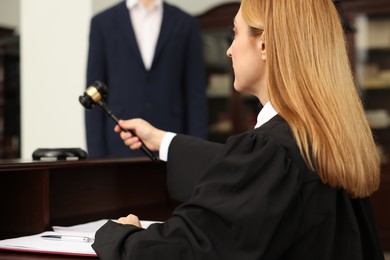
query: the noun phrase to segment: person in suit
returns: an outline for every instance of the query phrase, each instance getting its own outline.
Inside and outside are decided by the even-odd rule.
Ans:
[[[140,148],[140,139],[151,149],[160,152],[160,157],[167,162],[167,185],[172,197],[183,202],[164,223],[154,224],[143,230],[136,215],[132,214],[106,223],[97,231],[93,247],[101,259],[168,259],[175,260],[184,259],[233,260],[284,259],[294,260],[311,259],[327,260],[346,259],[384,259],[375,224],[370,195],[378,189],[380,182],[380,155],[376,146],[351,73],[342,26],[336,9],[331,0],[243,0],[234,21],[234,39],[226,54],[231,57],[235,76],[234,86],[237,91],[256,96],[263,105],[255,129],[230,137],[224,145],[189,136],[167,132],[154,127],[142,119],[135,119],[118,122],[121,127],[134,130],[138,137],[121,131],[118,125],[115,129],[126,145],[133,149]]]
[[[205,72],[199,28],[196,19],[178,8],[159,0],[126,0],[94,16],[91,21],[87,70],[87,85],[89,86],[98,79],[108,86],[108,96],[106,101],[114,113],[120,118],[143,118],[162,129],[207,138],[207,105],[205,84]],[[95,109],[86,112],[86,126],[87,148],[90,158],[111,157],[143,156],[143,153],[131,151],[112,130],[116,124],[99,109]]]

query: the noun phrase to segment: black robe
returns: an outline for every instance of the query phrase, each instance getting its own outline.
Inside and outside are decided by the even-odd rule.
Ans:
[[[384,259],[377,233],[370,198],[360,199],[351,199],[343,189],[336,189],[322,183],[316,173],[309,170],[303,160],[287,123],[280,116],[276,116],[259,128],[229,138],[225,145],[217,144],[181,135],[176,136],[172,141],[168,155],[167,170],[169,191],[174,198],[184,201],[173,213],[172,217],[162,224],[153,224],[146,230],[130,225],[123,225],[108,221],[96,234],[96,239],[93,247],[101,259],[133,259],[142,260],[161,259],[178,260],[205,259],[209,260],[216,259],[228,260],[275,259],[301,260],[312,259],[354,259]]]

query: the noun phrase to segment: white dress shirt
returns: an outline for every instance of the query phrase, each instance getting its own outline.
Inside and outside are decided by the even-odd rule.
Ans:
[[[269,101],[264,106],[259,113],[257,117],[257,122],[254,128],[258,128],[259,127],[270,120],[271,119],[276,115],[277,115],[277,112]],[[165,161],[169,160],[168,159],[168,152],[169,146],[172,140],[176,135],[176,134],[171,132],[167,132],[164,136],[161,143],[160,147],[159,156],[160,160]]]
[[[254,128],[257,128],[267,122],[276,115],[277,115],[277,112],[269,101],[263,107],[259,113],[257,117],[257,122]]]
[[[163,0],[155,0],[153,4],[147,8],[142,4],[140,0],[126,0],[126,4],[128,9],[129,9],[131,21],[139,49],[144,63],[145,68],[148,70],[151,68],[160,31],[162,22],[163,12]]]

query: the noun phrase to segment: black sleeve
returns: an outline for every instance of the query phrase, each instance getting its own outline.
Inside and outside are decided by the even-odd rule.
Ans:
[[[297,183],[297,169],[283,150],[273,143],[253,136],[249,135],[232,140],[214,156],[214,161],[207,167],[196,185],[191,199],[177,208],[173,213],[172,217],[162,224],[154,224],[136,233],[133,226],[123,226],[109,222],[98,231],[95,238],[94,248],[101,259],[129,259],[146,260],[161,259],[180,260],[205,259],[209,260],[218,259],[269,259],[280,259],[285,248],[290,244],[299,219],[300,209],[297,203],[299,185]],[[278,246],[277,255],[273,258],[266,258],[267,248],[273,243]],[[200,169],[195,162],[189,160],[189,165],[181,165],[181,169],[192,168]],[[283,235],[276,240],[272,237],[278,230],[282,230]],[[173,145],[185,146],[184,139]],[[193,169],[188,170],[195,173]]]
[[[129,236],[144,229],[131,225],[125,225],[119,224],[110,220],[100,228],[95,235],[96,238],[104,237],[104,239],[96,239],[92,246],[99,256],[100,259],[124,259],[122,250],[127,249],[122,245],[124,245]]]
[[[215,157],[216,154],[223,148],[222,144],[206,141],[202,139],[183,135],[177,135],[172,141],[169,148],[167,167],[167,185],[170,196],[174,199],[182,202],[187,201],[190,197],[194,186],[199,177],[209,165]]]

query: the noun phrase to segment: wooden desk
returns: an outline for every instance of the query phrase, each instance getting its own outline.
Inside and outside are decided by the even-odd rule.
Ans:
[[[44,254],[26,253],[10,252],[4,251],[0,251],[0,259],[3,260],[95,260],[99,258],[97,257],[79,257],[75,256],[55,255]]]
[[[54,225],[73,225],[105,218],[116,218],[126,215],[131,212],[146,220],[163,220],[169,217],[173,209],[177,204],[168,198],[165,182],[165,162],[154,163],[147,159],[137,160],[131,159],[119,160],[94,160],[72,161],[42,162],[20,161],[0,161],[0,204],[1,208],[0,221],[0,239],[36,234],[48,230]],[[378,227],[384,249],[390,250],[390,235],[389,221],[390,211],[386,200],[390,195],[388,187],[390,182],[388,175],[383,174],[381,188],[373,197],[373,203],[378,223]],[[86,258],[15,253],[0,251],[0,259],[12,260],[55,259],[73,260]],[[383,172],[390,172],[387,168]]]
[[[54,225],[73,225],[105,218],[116,218],[133,213],[146,220],[164,220],[169,217],[173,209],[177,205],[168,198],[165,179],[166,178],[165,163],[161,162],[156,163],[146,159],[117,159],[115,160],[91,160],[46,162],[32,161],[0,161],[0,203],[1,207],[0,222],[0,239],[10,238],[38,233],[48,230]]]

